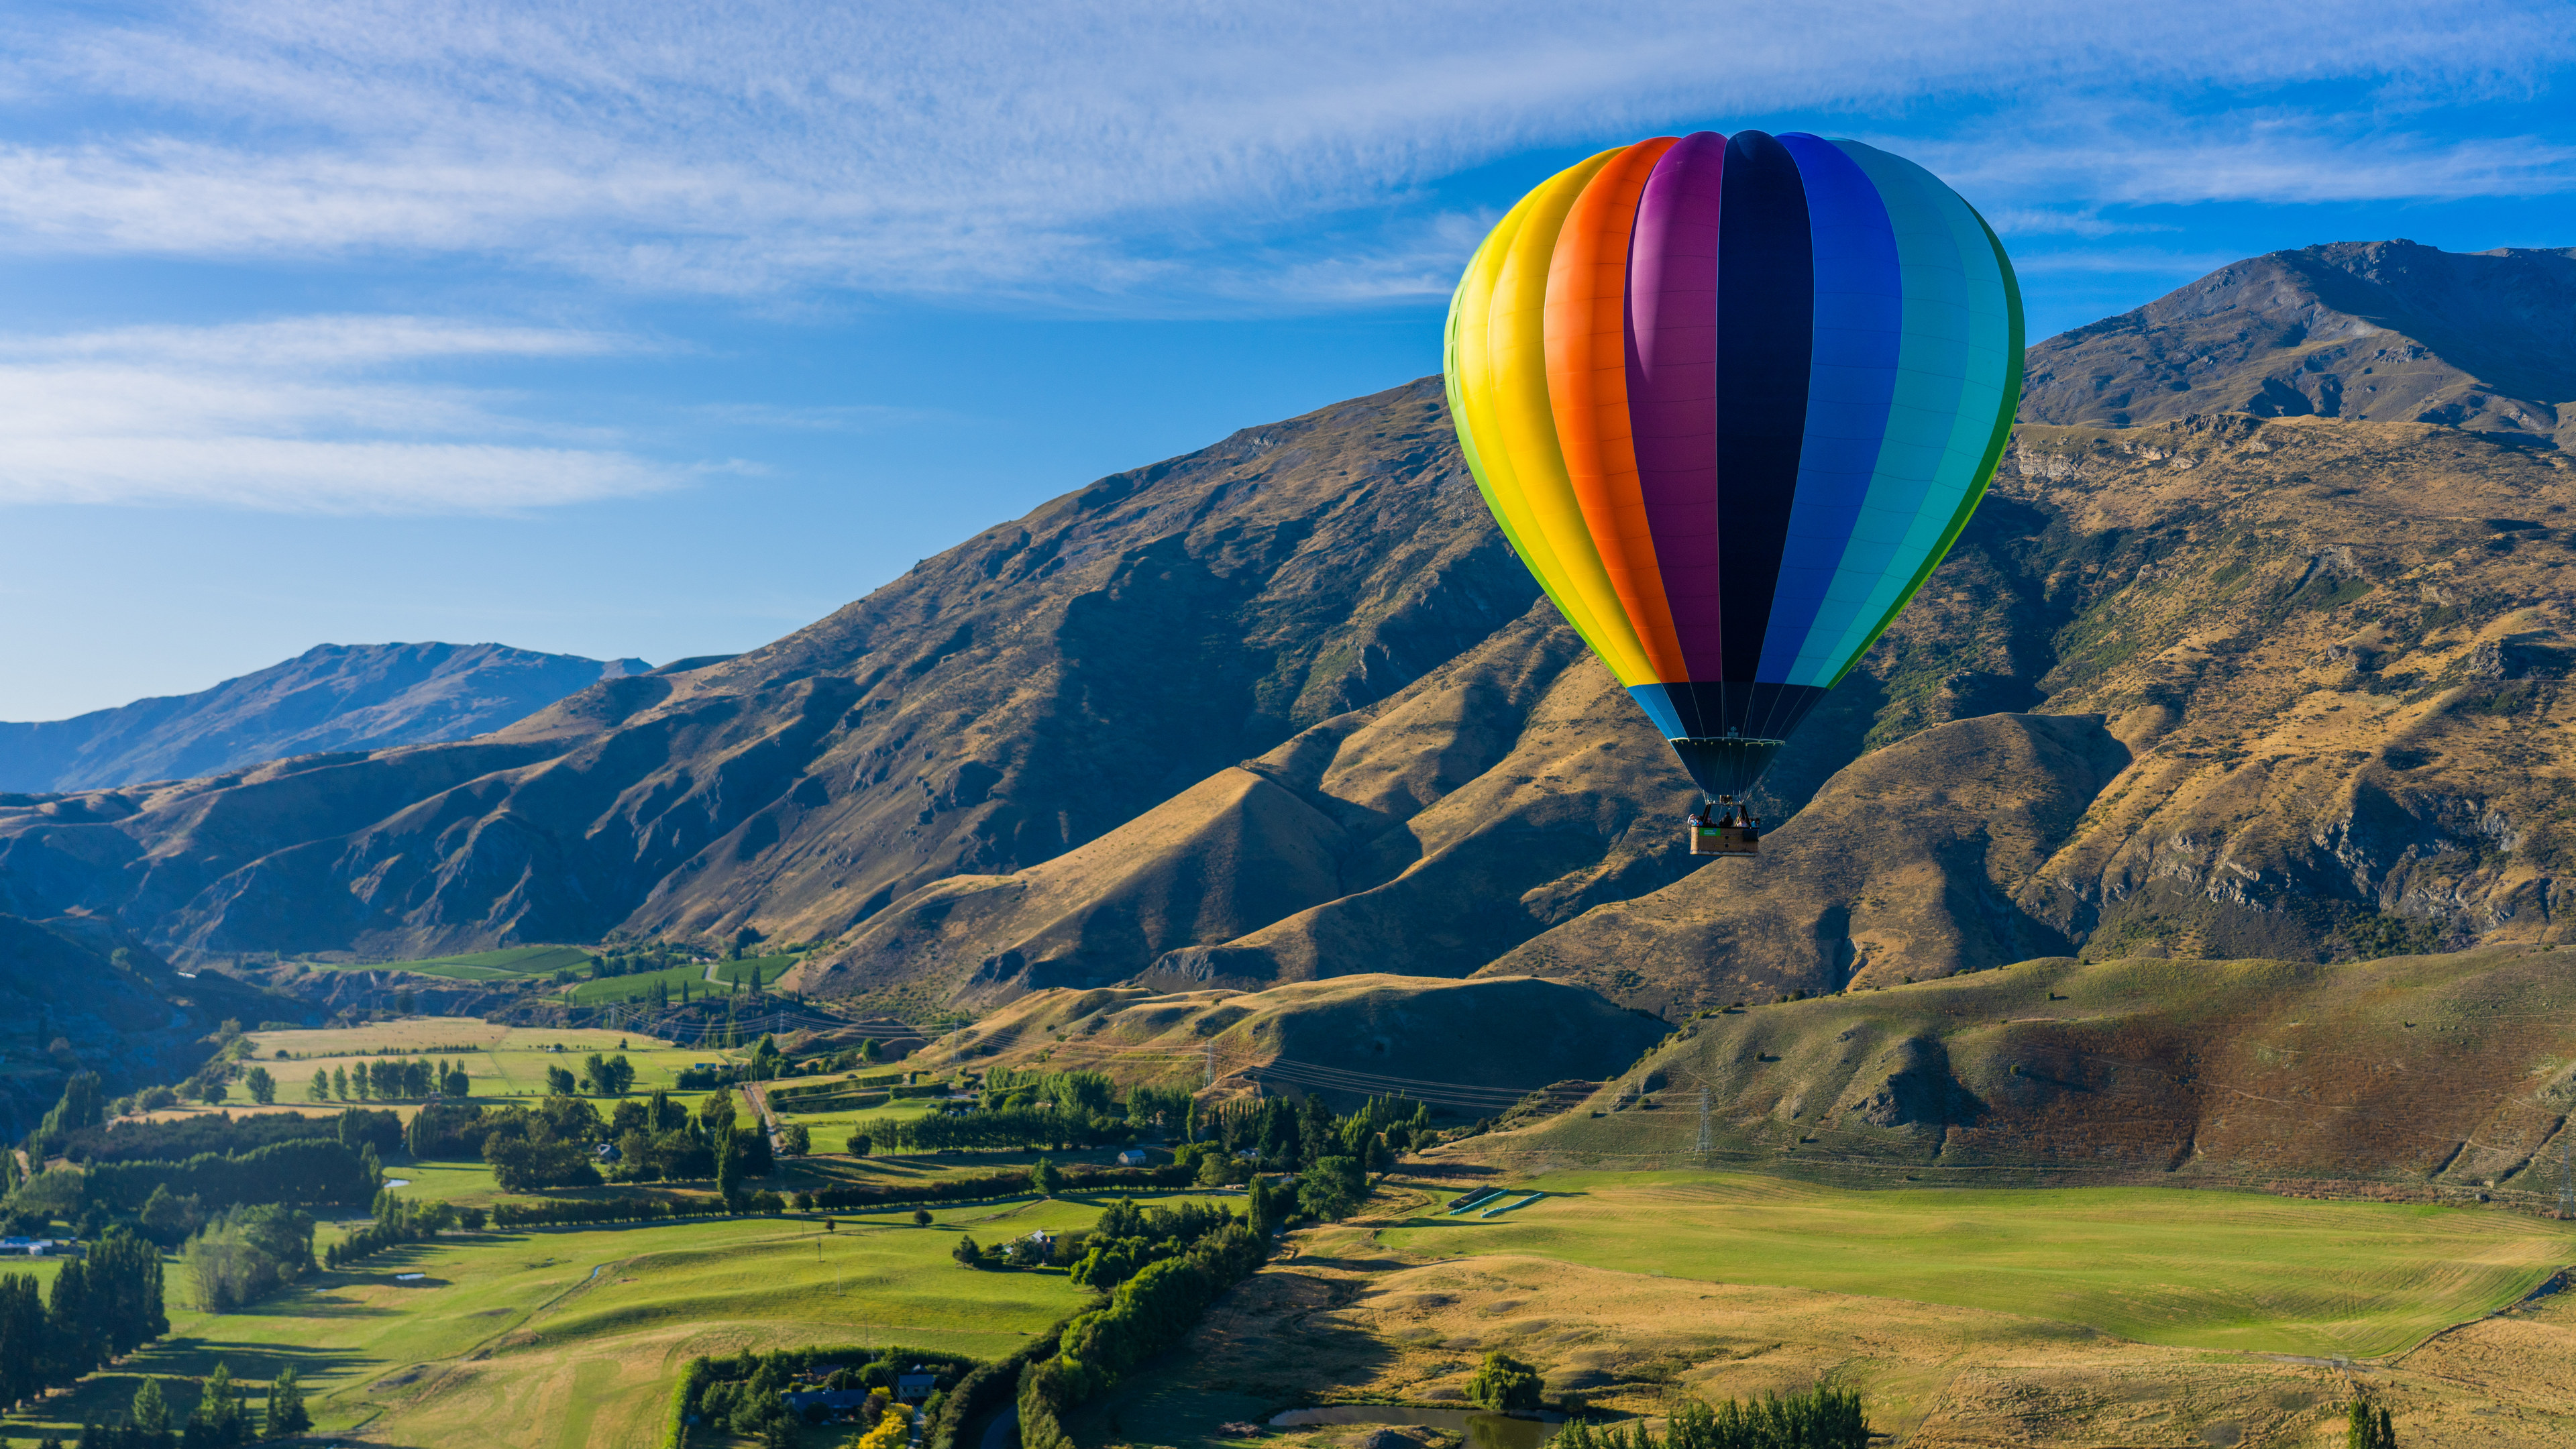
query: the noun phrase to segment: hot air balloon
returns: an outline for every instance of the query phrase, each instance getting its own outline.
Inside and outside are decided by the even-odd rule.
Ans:
[[[1562,614],[1669,740],[1703,796],[1690,821],[1692,854],[1754,854],[1759,833],[1743,802],[1804,718],[1890,624],[1959,535],[1996,469],[2020,392],[2024,321],[2012,268],[1992,230],[1966,202],[1919,165],[1854,141],[1748,131],[1650,139],[1597,154],[1549,179],[1516,204],[1481,244],[1454,293],[1444,353],[1449,405],[1465,455],[1496,522]]]

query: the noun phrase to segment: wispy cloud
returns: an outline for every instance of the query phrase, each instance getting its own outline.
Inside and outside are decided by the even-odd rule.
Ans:
[[[937,7],[552,3],[308,4],[241,0],[172,12],[71,14],[20,31],[0,97],[34,122],[0,153],[0,244],[23,251],[228,257],[470,253],[662,290],[751,295],[809,288],[1156,309],[1333,307],[1432,288],[1457,259],[1421,216],[1440,181],[1521,149],[1605,143],[1654,128],[1756,115],[1921,117],[1897,149],[1948,151],[1989,202],[2079,216],[2100,205],[2252,196],[2283,201],[2564,190],[2576,167],[2560,149],[2505,138],[2376,146],[2429,96],[2534,94],[2576,53],[2555,3],[2427,0],[2365,25],[2323,26],[2296,10],[2190,0],[2114,13],[2028,0],[1833,0],[1811,5],[1388,5],[1347,0],[1269,7],[967,3]],[[2338,87],[2363,122],[2292,136],[2279,127],[2164,144],[2188,120],[2171,98],[2322,84]],[[2120,137],[2049,124],[2054,115],[2109,111],[2149,121]]]
[[[1911,152],[1957,186],[2009,196],[2082,196],[2091,207],[2241,201],[2293,204],[2363,201],[2440,201],[2479,197],[2533,197],[2576,192],[2576,147],[2529,136],[2442,140],[2359,113],[2255,111],[2180,117],[2138,102],[2101,100],[2060,122],[2035,124],[2013,145],[1939,141],[1917,142]]]
[[[596,333],[403,317],[319,317],[207,327],[137,327],[46,337],[0,337],[0,504],[65,503],[194,504],[305,512],[502,512],[659,490],[685,481],[693,470],[635,455],[607,432],[531,423],[512,412],[508,395],[405,378],[405,366],[456,359],[551,358],[595,355],[628,347],[623,340]]]

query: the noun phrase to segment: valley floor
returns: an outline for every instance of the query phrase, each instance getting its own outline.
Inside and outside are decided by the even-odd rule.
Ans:
[[[903,1345],[999,1359],[1090,1300],[1060,1269],[975,1272],[949,1258],[961,1233],[996,1242],[1034,1230],[1087,1227],[1100,1209],[1081,1200],[1023,1201],[943,1209],[925,1230],[907,1212],[839,1218],[830,1232],[814,1219],[748,1218],[581,1230],[464,1234],[395,1249],[235,1314],[213,1316],[188,1309],[185,1268],[169,1266],[171,1334],[0,1433],[75,1433],[83,1420],[121,1414],[145,1375],[204,1376],[222,1361],[239,1377],[264,1382],[290,1362],[298,1369],[321,1435],[336,1443],[422,1449],[580,1449],[590,1445],[658,1449],[672,1384],[691,1357],[810,1344]]]
[[[1571,1191],[1488,1219],[1439,1215],[1456,1185],[1420,1181],[1385,1195],[1372,1219],[1293,1234],[1294,1254],[1228,1295],[1187,1346],[1084,1413],[1074,1429],[1085,1443],[1187,1445],[1260,1441],[1293,1449],[1337,1444],[1351,1429],[1228,1432],[1297,1406],[1338,1401],[1457,1403],[1482,1353],[1501,1348],[1540,1367],[1554,1393],[1578,1391],[1603,1415],[1661,1415],[1677,1397],[1742,1398],[1829,1381],[1863,1390],[1875,1426],[1906,1449],[1982,1446],[2325,1446],[2341,1443],[2340,1411],[2358,1386],[2395,1409],[2403,1443],[2560,1444],[2576,1434],[2576,1294],[2557,1293],[2511,1307],[2576,1255],[2576,1239],[2561,1226],[2503,1213],[2318,1203],[2203,1191],[1845,1192],[1719,1174],[1702,1181],[1570,1177],[1528,1184]]]

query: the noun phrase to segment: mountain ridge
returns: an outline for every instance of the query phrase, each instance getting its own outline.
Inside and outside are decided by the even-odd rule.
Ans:
[[[2576,449],[2576,332],[2565,320],[2576,311],[2576,249],[2501,249],[2460,255],[2401,239],[2375,243],[2335,243],[2270,253],[2231,264],[2137,309],[2044,340],[2028,349],[2020,420],[2061,425],[2138,426],[2216,412],[2438,423]]]
[[[184,695],[158,696],[57,721],[0,723],[0,791],[59,793],[202,776],[292,756],[457,740],[498,729],[605,678],[644,673],[650,668],[640,658],[605,661],[484,644],[320,645],[290,660]]]

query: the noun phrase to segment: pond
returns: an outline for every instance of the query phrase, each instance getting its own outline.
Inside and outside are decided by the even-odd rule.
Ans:
[[[1562,1416],[1549,1415],[1536,1418],[1515,1417],[1480,1410],[1356,1404],[1313,1407],[1282,1412],[1268,1422],[1278,1428],[1371,1424],[1429,1427],[1463,1435],[1467,1449],[1538,1449],[1554,1432]]]

